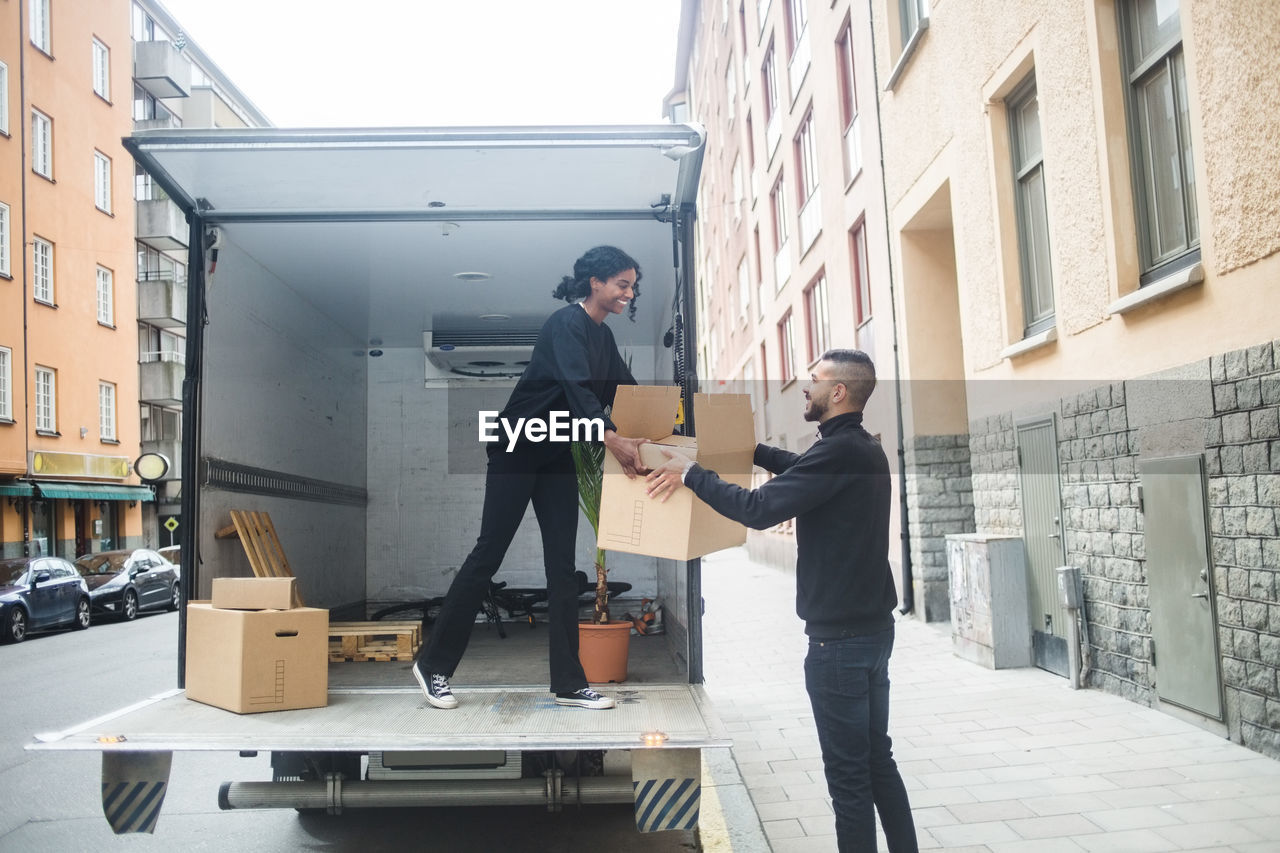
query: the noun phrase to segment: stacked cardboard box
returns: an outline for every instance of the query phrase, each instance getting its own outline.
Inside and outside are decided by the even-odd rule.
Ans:
[[[298,606],[300,599],[295,578],[214,578],[211,602],[191,602],[187,609],[186,690],[187,698],[239,713],[319,707],[327,704],[328,610]]]

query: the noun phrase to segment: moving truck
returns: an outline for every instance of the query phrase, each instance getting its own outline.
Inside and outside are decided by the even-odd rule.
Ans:
[[[546,317],[561,306],[551,291],[586,248],[613,243],[637,259],[643,272],[635,318],[609,317],[610,327],[639,382],[678,387],[684,435],[696,435],[693,228],[704,135],[697,127],[667,124],[623,127],[322,130],[153,130],[126,137],[124,146],[174,205],[174,238],[189,248],[186,306],[186,368],[173,376],[182,403],[181,501],[184,602],[209,599],[214,578],[251,575],[241,541],[217,536],[234,509],[268,512],[306,605],[328,609],[332,620],[365,620],[380,606],[441,596],[478,533],[486,456],[477,434],[479,412],[501,409]],[[291,807],[303,810],[399,805],[636,802],[639,829],[691,828],[697,819],[700,750],[729,746],[703,692],[699,562],[611,553],[610,580],[630,583],[635,602],[613,601],[614,616],[646,597],[663,601],[663,634],[633,638],[628,679],[601,688],[621,701],[610,711],[554,707],[547,686],[545,629],[508,623],[505,640],[482,622],[453,682],[462,706],[449,712],[427,708],[406,661],[329,663],[326,706],[242,715],[193,701],[183,695],[188,613],[179,622],[179,683],[175,689],[65,731],[38,735],[31,749],[101,751],[105,810],[119,833],[153,826],[175,750],[218,750],[272,754],[273,780],[225,782],[218,795],[223,808]],[[544,587],[540,540],[529,512],[497,579],[515,587]],[[591,574],[595,539],[584,520],[579,529],[578,566]],[[126,796],[142,807],[122,810],[106,800]]]

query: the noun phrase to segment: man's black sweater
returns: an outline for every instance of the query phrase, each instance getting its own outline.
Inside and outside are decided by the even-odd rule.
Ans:
[[[637,384],[618,351],[611,331],[605,323],[596,323],[581,305],[569,304],[551,315],[541,328],[531,358],[500,416],[512,422],[519,418],[547,418],[550,411],[567,411],[575,418],[601,418],[607,429],[617,429],[603,410],[612,404],[618,384]]]
[[[871,634],[890,627],[897,596],[888,559],[889,519],[892,487],[888,460],[880,443],[863,428],[861,412],[834,416],[819,426],[820,439],[801,455],[761,444],[756,447],[753,463],[777,475],[758,489],[748,490],[722,480],[714,473],[695,464],[685,475],[685,485],[717,512],[755,529],[765,529],[792,517],[796,518],[797,564],[797,613],[806,623],[806,634],[820,639]]]

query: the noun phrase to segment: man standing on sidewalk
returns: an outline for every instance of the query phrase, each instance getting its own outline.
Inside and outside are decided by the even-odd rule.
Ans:
[[[862,411],[876,384],[874,364],[863,351],[830,350],[818,361],[806,391],[805,420],[818,422],[820,439],[801,455],[761,444],[756,447],[753,463],[777,475],[755,491],[738,487],[681,456],[667,453],[671,460],[648,475],[650,496],[664,500],[683,485],[721,514],[755,529],[764,529],[794,517],[797,546],[797,610],[810,641],[804,672],[834,811],[839,851],[876,851],[875,812],[879,814],[890,851],[913,853],[918,847],[907,793],[892,753],[888,733],[889,693],[888,663],[894,640],[893,610],[898,599],[888,560],[891,476],[882,445],[862,427]]]

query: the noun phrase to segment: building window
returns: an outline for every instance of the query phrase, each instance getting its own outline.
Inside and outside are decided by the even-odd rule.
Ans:
[[[764,111],[766,123],[770,123],[778,110],[778,94],[774,43],[771,41],[765,53],[761,77],[763,86],[762,91],[764,102]]]
[[[865,228],[865,222],[860,222],[851,232],[851,251],[853,287],[855,296],[855,325],[859,326],[872,318],[872,307],[870,287],[870,277],[868,267]]]
[[[131,34],[134,41],[153,41],[156,37],[156,29],[154,20],[148,13],[135,3],[132,8]]]
[[[113,383],[99,382],[100,439],[104,441],[116,441],[116,387]]]
[[[756,0],[757,16],[757,21],[760,32],[763,32],[767,19],[768,12],[771,4],[771,0]]]
[[[767,350],[766,342],[762,341],[760,345],[760,356],[761,374],[760,378],[763,395],[763,399],[767,401],[769,396]]]
[[[29,6],[30,26],[30,38],[32,43],[43,52],[51,55],[51,41],[50,0],[30,0]]]
[[[780,171],[779,176],[770,193],[771,213],[771,223],[773,231],[775,253],[782,251],[786,244],[789,236],[789,219],[786,204],[783,175]]]
[[[150,281],[161,280],[182,283],[186,282],[186,265],[160,252],[153,247],[141,242],[137,242],[137,281]]]
[[[806,32],[807,20],[806,0],[788,0],[787,7],[787,20],[790,52],[793,57],[797,49]]]
[[[110,100],[110,52],[106,45],[95,37],[92,41],[93,82],[93,91],[104,99]]]
[[[726,102],[727,118],[729,122],[733,121],[736,115],[737,89],[737,76],[732,55],[730,55],[726,68]]]
[[[1036,84],[1033,76],[1013,91],[1006,100],[1015,186],[1015,199],[1025,335],[1032,335],[1054,325],[1054,303],[1040,125]]]
[[[113,295],[113,274],[111,270],[98,266],[96,270],[97,298],[97,318],[99,323],[109,326],[114,326]]]
[[[860,126],[855,81],[852,25],[847,21],[841,31],[837,46],[837,61],[841,124],[844,142],[845,180],[850,183],[860,171],[862,158],[860,139]]]
[[[10,246],[10,209],[8,205],[0,202],[0,275],[11,276]]]
[[[99,151],[94,151],[94,181],[95,203],[98,209],[107,213],[111,213],[111,159]]]
[[[49,368],[37,366],[35,370],[35,424],[37,432],[57,433],[56,389],[56,371]]]
[[[813,131],[813,115],[811,109],[801,124],[799,132],[794,141],[797,176],[797,186],[800,208],[804,207],[817,189],[819,184],[817,160]]]
[[[784,384],[794,379],[796,374],[795,363],[794,329],[792,319],[792,313],[789,309],[777,325],[780,360],[780,379]]]
[[[33,109],[31,118],[32,130],[32,170],[46,178],[52,179],[52,121],[49,117],[37,110]]]
[[[9,134],[9,113],[8,90],[8,67],[4,62],[0,62],[0,133]]]
[[[0,347],[0,420],[12,420],[13,416],[12,397],[12,350],[7,347]]]
[[[748,260],[745,254],[741,258],[737,271],[738,285],[738,307],[740,324],[744,326],[748,324],[750,312],[750,281]]]
[[[753,230],[753,256],[756,272],[757,301],[759,306],[758,317],[763,317],[764,297],[764,282],[762,260],[760,229],[757,225]]]
[[[815,362],[829,347],[830,329],[827,288],[824,274],[820,273],[805,291],[805,313],[807,336],[807,356],[809,364]]]
[[[35,300],[54,305],[54,267],[53,244],[39,237],[33,237],[33,296]]]
[[[732,190],[733,194],[732,203],[732,221],[735,225],[741,219],[744,196],[744,185],[741,161],[739,156],[735,154],[731,172]]]
[[[1130,141],[1143,275],[1140,280],[1143,285],[1159,277],[1165,265],[1195,262],[1200,255],[1195,181],[1186,84],[1186,77],[1178,4],[1153,0],[1128,0],[1120,4],[1124,62],[1127,79]]]
[[[927,11],[926,0],[898,0],[899,6],[899,16],[901,44],[906,45],[920,26],[921,21],[927,17]]]

